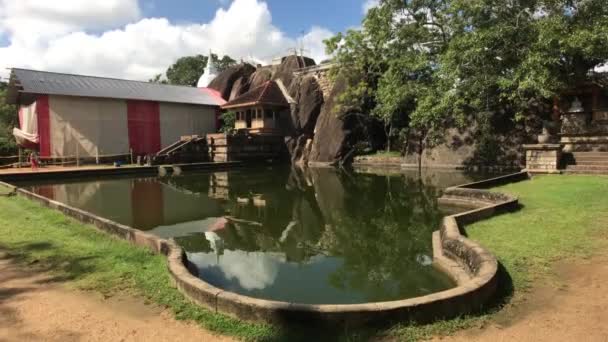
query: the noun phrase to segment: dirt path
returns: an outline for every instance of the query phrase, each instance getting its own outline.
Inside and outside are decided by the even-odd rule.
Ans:
[[[442,341],[490,341],[494,342],[513,341],[608,341],[608,278],[608,254],[577,262],[562,262],[555,267],[556,278],[555,283],[542,285],[535,288],[526,296],[527,300],[511,308],[507,308],[498,315],[491,326],[481,329],[465,331]]]
[[[5,258],[0,251],[0,342],[19,341],[143,341],[229,341],[229,339],[213,335],[192,324],[176,321],[169,312],[144,304],[142,300],[127,297],[104,299],[94,294],[65,289],[61,284],[49,282],[49,276],[24,271]]]

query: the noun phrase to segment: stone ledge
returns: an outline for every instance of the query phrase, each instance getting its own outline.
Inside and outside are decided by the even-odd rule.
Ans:
[[[194,302],[212,311],[251,321],[279,324],[290,322],[304,322],[328,324],[363,325],[376,322],[399,321],[429,322],[438,319],[450,318],[480,310],[496,292],[498,263],[494,256],[478,244],[462,235],[463,225],[481,220],[503,211],[515,210],[518,206],[518,200],[509,196],[472,188],[476,183],[447,189],[441,200],[468,204],[475,209],[459,214],[445,217],[441,229],[433,234],[434,265],[448,274],[458,284],[454,288],[420,297],[386,302],[345,305],[311,305],[272,301],[253,298],[225,291],[215,287],[196,277],[189,269],[190,264],[183,250],[172,240],[165,240],[73,207],[46,198],[23,189],[16,189],[18,195],[31,199],[48,207],[58,210],[84,223],[92,224],[100,230],[128,241],[135,245],[147,247],[154,252],[167,256],[169,272],[177,289]],[[523,180],[524,172],[477,183],[479,187]]]

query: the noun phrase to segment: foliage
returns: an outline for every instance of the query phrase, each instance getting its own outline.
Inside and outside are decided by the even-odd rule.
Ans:
[[[379,119],[386,125],[389,138],[395,126],[416,135],[420,149],[442,142],[443,128],[454,125],[462,128],[476,121],[479,115],[502,116],[519,121],[530,115],[530,104],[549,100],[563,90],[590,79],[589,70],[608,60],[608,8],[603,0],[407,0],[381,0],[379,6],[370,10],[360,30],[351,30],[326,41],[328,52],[334,54],[338,67],[333,69],[333,76],[348,78],[350,86],[340,99],[343,105],[354,106]]]
[[[169,67],[165,73],[166,78],[161,74],[156,75],[150,82],[166,84],[196,86],[197,83],[200,77],[204,73],[208,60],[208,56],[199,55],[194,56],[188,56],[178,59],[174,64]],[[220,59],[216,54],[211,54],[212,58],[217,68],[220,72],[236,64],[235,60],[228,56],[224,56]]]
[[[236,116],[236,112],[228,111],[230,112],[223,113],[221,116],[221,120],[222,126],[221,124],[220,132],[224,133],[228,133],[234,130],[235,128]]]
[[[5,103],[6,89],[6,83],[0,83],[0,155],[15,155],[17,152],[17,146],[12,133],[12,129],[18,126],[18,122],[17,107],[13,105],[9,105]]]

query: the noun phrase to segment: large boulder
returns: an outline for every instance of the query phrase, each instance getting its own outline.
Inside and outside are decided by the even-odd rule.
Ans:
[[[296,102],[296,104],[292,109],[292,119],[294,127],[298,133],[312,135],[319,115],[324,102],[323,92],[316,80],[313,76],[305,76],[307,77],[294,79],[291,86],[290,93]]]
[[[208,87],[217,91],[221,94],[223,98],[227,100],[230,98],[232,91],[235,82],[241,78],[248,79],[256,71],[255,67],[247,63],[243,63],[229,68],[221,73],[210,83]]]
[[[285,86],[289,89],[290,86],[294,77],[293,72],[297,70],[305,67],[312,66],[316,65],[315,61],[311,58],[293,55],[282,58],[281,64],[277,66],[275,71],[272,76],[272,80],[281,80]]]
[[[325,101],[314,130],[314,138],[311,151],[308,159],[311,164],[330,164],[334,165],[340,163],[350,155],[352,149],[351,134],[354,121],[349,110],[341,106],[338,106],[338,100],[340,96],[345,90],[347,85],[346,81],[342,79],[337,79],[329,97]]]
[[[253,89],[262,85],[266,82],[272,79],[273,71],[273,70],[272,66],[267,66],[263,67],[260,67],[251,75],[249,79],[250,89]]]
[[[249,77],[245,78],[246,77],[239,77],[234,83],[232,87],[228,101],[230,101],[240,96],[248,91],[250,87],[249,84]]]

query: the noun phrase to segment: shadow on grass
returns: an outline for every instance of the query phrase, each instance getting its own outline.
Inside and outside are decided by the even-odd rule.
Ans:
[[[23,243],[8,247],[0,244],[0,250],[9,251],[2,256],[2,259],[9,259],[23,267],[30,268],[27,270],[42,273],[47,272],[52,275],[37,282],[41,283],[65,282],[80,279],[87,275],[97,271],[92,260],[96,259],[96,256],[89,256],[77,257],[73,255],[63,254],[58,251],[60,249],[51,242],[37,242],[33,243]],[[31,255],[47,251],[49,255],[39,259]]]

